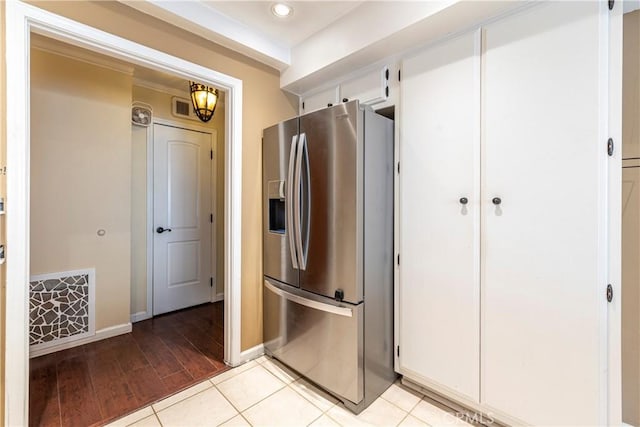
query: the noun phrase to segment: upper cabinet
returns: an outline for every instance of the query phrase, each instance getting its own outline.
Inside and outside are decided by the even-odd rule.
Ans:
[[[397,78],[392,78],[392,72],[397,77],[397,67],[390,65],[382,65],[350,76],[322,90],[314,90],[301,96],[300,114],[306,113],[342,102],[352,101],[358,99],[360,103],[377,107],[391,105],[395,99],[394,90],[397,86]]]
[[[346,81],[340,84],[340,97],[343,102],[350,100],[358,99],[363,104],[373,105],[381,103],[388,99],[390,91],[389,85],[390,75],[390,70],[388,66],[384,66],[378,69],[375,69],[365,74]]]
[[[313,92],[312,93],[301,97],[300,108],[300,114],[311,112],[323,108],[329,107],[339,103],[339,88],[335,86],[330,87],[330,88],[319,91]]]

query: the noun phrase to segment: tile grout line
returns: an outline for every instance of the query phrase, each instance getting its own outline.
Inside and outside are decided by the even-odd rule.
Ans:
[[[314,419],[309,423],[308,422],[307,427],[311,426],[311,425],[317,421],[322,417],[325,415],[323,411],[319,416]]]
[[[338,404],[336,403],[331,403],[331,404],[328,409],[324,410],[317,405],[308,398],[291,386],[294,382],[296,382],[303,377],[299,377],[299,378],[289,384],[287,384],[287,387],[291,388],[294,392],[306,400],[318,409],[322,411],[322,415],[326,413],[335,406]],[[326,400],[327,400],[318,393],[314,391],[312,391],[316,394]],[[325,392],[319,389],[317,389],[323,392]]]
[[[287,387],[287,385],[283,381],[276,377],[277,380],[284,384],[283,386],[274,391],[248,407],[241,411],[235,406],[219,388],[215,384],[214,386],[220,393],[236,410],[239,414],[243,414],[246,411],[252,408],[273,395]],[[250,370],[262,365],[258,363],[258,365],[248,369],[240,373],[248,372]],[[219,384],[222,384],[228,380],[225,380]],[[264,369],[268,371],[265,367]],[[230,379],[234,377],[228,378]]]
[[[381,395],[377,398],[380,398],[391,404],[397,408],[409,414],[417,407],[420,402],[420,401],[424,400],[424,398],[425,396],[420,397],[420,399],[412,406],[410,410],[405,410],[395,403],[386,398],[385,398]]]
[[[245,417],[243,413],[239,413],[238,415],[243,419],[251,426],[253,426],[253,423],[252,425],[246,417]]]
[[[216,386],[211,383],[208,379],[203,381],[202,381],[171,395],[164,398],[149,405],[156,414],[176,405],[209,389]],[[163,400],[168,399],[178,394],[186,391],[193,387],[195,387],[200,384],[208,382],[212,385],[191,395],[177,401],[168,406],[165,407],[157,411],[153,408],[153,405],[163,401]]]
[[[337,424],[342,427],[342,424],[332,417],[328,412],[329,411],[328,409],[325,413],[326,416]],[[336,406],[338,404],[334,404],[334,406],[332,406],[332,408]]]
[[[237,414],[236,414],[232,417],[226,420],[219,424],[218,425],[218,426],[232,419],[236,416],[239,415],[248,422],[249,425],[253,425],[243,416],[243,411],[240,411],[227,397],[216,385],[213,385],[213,389],[214,387],[220,394],[232,407],[232,408],[236,410]]]
[[[401,425],[409,416],[410,414],[408,411],[405,416],[401,419],[399,423],[395,425],[397,426]]]

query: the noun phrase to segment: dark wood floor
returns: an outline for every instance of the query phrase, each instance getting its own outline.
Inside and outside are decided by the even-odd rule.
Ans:
[[[63,426],[81,426],[100,425],[127,414],[172,394],[202,380],[216,375],[227,369],[223,362],[223,302],[199,306],[136,323],[131,333],[39,357],[30,360],[30,425]]]

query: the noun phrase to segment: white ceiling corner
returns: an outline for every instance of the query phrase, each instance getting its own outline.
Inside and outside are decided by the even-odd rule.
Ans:
[[[281,70],[290,64],[290,49],[259,33],[243,23],[229,17],[202,1],[196,0],[185,1],[137,0],[120,0],[120,2],[140,11],[184,29],[216,43],[246,55],[277,69]]]

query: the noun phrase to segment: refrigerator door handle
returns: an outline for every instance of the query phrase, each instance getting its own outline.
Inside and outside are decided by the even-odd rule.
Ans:
[[[340,307],[316,301],[299,296],[283,290],[273,285],[267,280],[264,281],[265,287],[275,294],[292,302],[314,309],[338,315],[346,317],[353,317],[353,309],[346,307]]]
[[[298,256],[298,264],[300,270],[306,270],[306,255],[303,249],[301,224],[302,220],[301,203],[301,185],[302,163],[303,155],[306,151],[306,133],[301,133],[299,137],[295,164],[294,193],[294,226],[296,234],[295,239],[296,249]]]
[[[287,178],[287,192],[285,201],[286,219],[286,233],[288,236],[289,246],[292,264],[294,269],[298,269],[295,241],[296,241],[294,234],[295,234],[296,227],[294,223],[294,207],[296,204],[296,199],[294,193],[294,181],[295,163],[296,151],[298,144],[299,135],[294,135],[291,142]]]

